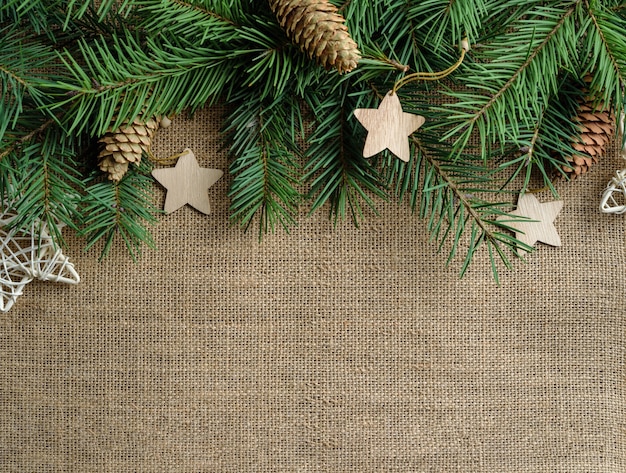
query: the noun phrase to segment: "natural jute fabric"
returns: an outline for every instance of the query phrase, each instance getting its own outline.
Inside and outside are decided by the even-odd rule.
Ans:
[[[33,281],[11,311],[0,316],[0,472],[209,472],[213,473],[344,472],[624,473],[626,466],[625,290],[626,286],[625,217],[599,214],[599,195],[616,168],[625,166],[614,153],[581,179],[558,188],[566,205],[555,223],[564,245],[559,249],[542,245],[512,272],[502,271],[500,287],[493,282],[487,259],[479,256],[466,278],[458,280],[458,264],[446,269],[418,218],[404,205],[380,204],[380,217],[371,214],[359,230],[347,222],[334,228],[324,211],[307,218],[305,209],[290,236],[281,230],[258,243],[256,230],[246,233],[228,222],[227,176],[209,190],[215,213],[207,217],[188,207],[161,218],[153,230],[159,250],[147,250],[135,265],[121,248],[100,264],[96,252],[82,253],[82,242],[70,237],[68,253],[83,279],[78,287]],[[155,151],[161,158],[191,147],[201,166],[227,170],[228,163],[218,135],[218,113],[200,112],[194,119],[177,118],[170,129],[159,131]],[[162,206],[164,191],[159,187],[157,204]],[[542,192],[539,201],[553,199]]]

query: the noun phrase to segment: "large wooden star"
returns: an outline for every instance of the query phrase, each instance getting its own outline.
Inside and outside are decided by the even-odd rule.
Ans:
[[[516,221],[510,225],[515,227],[515,234],[517,239],[530,246],[534,246],[537,241],[541,242],[554,246],[561,246],[561,240],[553,223],[563,206],[563,201],[556,201],[540,203],[533,194],[525,194],[519,197],[516,210],[508,214],[511,215],[526,217],[533,221]],[[498,218],[498,220],[505,220],[508,218],[503,216]]]
[[[182,156],[178,160],[175,167],[152,170],[153,177],[168,190],[163,210],[169,214],[187,204],[205,214],[210,214],[210,203],[207,190],[223,176],[223,170],[201,168],[198,163],[193,152],[189,149],[185,149]]]
[[[408,162],[410,158],[410,149],[407,137],[417,130],[425,121],[424,117],[404,112],[397,94],[390,91],[386,95],[377,109],[355,109],[354,114],[359,121],[368,131],[363,153],[364,158],[370,157],[386,149],[390,151],[403,161]]]

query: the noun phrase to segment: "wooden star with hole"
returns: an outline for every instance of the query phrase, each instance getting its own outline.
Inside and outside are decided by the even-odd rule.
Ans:
[[[397,94],[390,90],[386,95],[377,109],[355,109],[354,114],[361,124],[366,128],[368,132],[363,151],[363,156],[367,158],[387,149],[403,161],[408,162],[410,158],[410,149],[407,137],[417,130],[425,121],[424,117],[404,112]]]
[[[210,214],[210,203],[208,193],[208,189],[216,183],[223,175],[223,171],[215,169],[209,169],[200,167],[193,152],[189,149],[185,149],[182,156],[178,160],[175,167],[152,170],[153,177],[168,190],[163,210],[169,214],[187,204],[205,214]]]
[[[563,201],[556,201],[540,203],[534,195],[529,193],[519,196],[517,207],[510,215],[525,217],[532,219],[527,221],[516,221],[510,224],[515,227],[515,234],[517,239],[530,246],[534,246],[537,241],[553,246],[561,246],[561,240],[553,223],[563,206]],[[497,220],[507,220],[507,217],[503,216]]]

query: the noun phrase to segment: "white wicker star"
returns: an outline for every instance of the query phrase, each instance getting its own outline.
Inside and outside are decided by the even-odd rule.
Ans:
[[[47,230],[47,225],[36,222],[27,230],[7,229],[7,225],[18,216],[10,211],[6,211],[0,215],[0,311],[5,312],[9,311],[17,299],[23,292],[25,286],[35,279],[72,284],[79,283],[80,277],[68,259],[54,243]]]
[[[621,214],[626,212],[626,169],[616,171],[615,175],[608,184],[604,192],[603,193],[600,205],[600,210],[605,213],[614,214]]]

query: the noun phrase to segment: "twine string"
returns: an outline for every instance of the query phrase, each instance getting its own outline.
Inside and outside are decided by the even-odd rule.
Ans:
[[[163,158],[159,158],[150,152],[148,154],[149,159],[154,163],[161,165],[169,165],[173,164],[181,157],[187,153],[187,151],[183,151],[183,152],[176,154]]]
[[[438,72],[417,72],[408,75],[396,81],[392,90],[392,94],[394,94],[402,87],[412,82],[420,80],[428,81],[439,80],[444,78],[456,70],[462,63],[466,54],[469,50],[469,43],[466,37],[461,42],[461,54],[457,62],[446,69]]]

